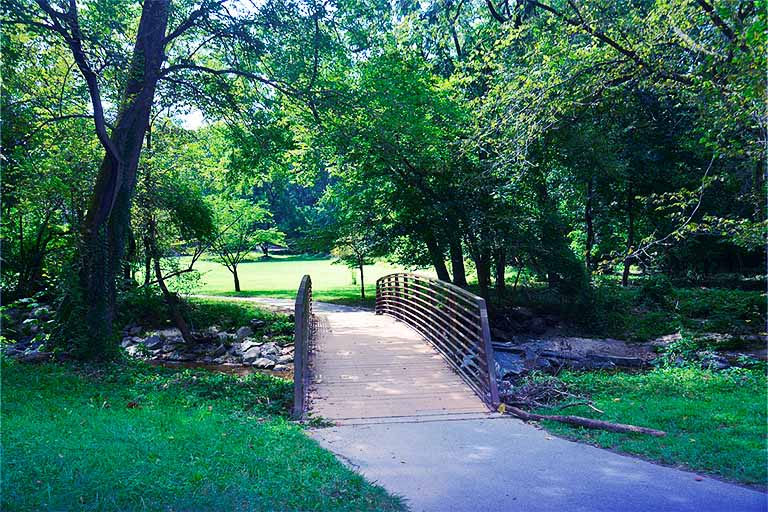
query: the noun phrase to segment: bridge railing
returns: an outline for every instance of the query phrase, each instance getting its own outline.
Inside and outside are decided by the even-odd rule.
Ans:
[[[406,323],[430,342],[464,380],[490,408],[495,408],[499,402],[486,304],[485,300],[459,287],[446,282],[410,273],[398,273],[385,276],[376,281],[376,314],[388,314]]]
[[[307,390],[309,383],[308,361],[312,322],[312,283],[309,275],[304,275],[301,281],[296,298],[294,315],[295,323],[294,348],[294,401],[292,415],[294,419],[302,419],[306,406]]]

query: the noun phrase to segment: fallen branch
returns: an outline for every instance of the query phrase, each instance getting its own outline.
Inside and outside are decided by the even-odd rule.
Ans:
[[[605,412],[601,410],[594,406],[591,402],[585,401],[583,402],[576,402],[567,404],[559,407],[558,409],[561,410],[572,407],[579,406],[586,406],[598,413],[603,414]]]
[[[542,415],[533,413],[529,413],[513,406],[506,406],[506,411],[515,416],[525,421],[554,421],[583,427],[593,429],[597,429],[622,433],[638,433],[645,434],[657,437],[662,437],[666,436],[666,432],[643,427],[597,420],[576,416],[550,415]]]

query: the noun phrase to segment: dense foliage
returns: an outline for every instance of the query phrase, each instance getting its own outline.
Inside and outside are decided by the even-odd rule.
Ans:
[[[360,272],[361,293],[365,291],[363,263],[383,255],[407,267],[433,267],[439,278],[464,286],[474,278],[482,296],[508,297],[507,270],[531,272],[561,303],[588,309],[602,304],[593,283],[596,275],[614,276],[627,287],[639,274],[668,276],[676,285],[704,284],[728,272],[735,288],[764,271],[766,218],[765,2],[750,0],[541,0],[384,3],[374,0],[236,2],[169,0],[90,2],[3,0],[2,118],[3,122],[2,287],[7,297],[17,298],[44,291],[59,303],[60,340],[93,357],[108,354],[122,302],[135,287],[159,288],[178,327],[187,335],[185,309],[173,292],[194,275],[194,265],[205,252],[216,253],[232,272],[235,290],[240,288],[237,267],[251,250],[286,244],[297,250],[332,252]],[[192,256],[180,266],[179,254]]]

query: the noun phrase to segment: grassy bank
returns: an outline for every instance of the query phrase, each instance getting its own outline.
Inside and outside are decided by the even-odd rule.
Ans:
[[[570,372],[562,374],[562,378],[572,389],[590,396],[597,408],[606,412],[601,414],[582,406],[559,411],[554,408],[539,411],[551,414],[572,414],[666,430],[667,436],[663,438],[582,429],[552,422],[544,422],[547,429],[560,435],[667,464],[713,474],[742,483],[766,486],[766,406],[767,400],[765,370],[730,369],[719,373],[693,368],[663,368],[644,373]]]
[[[2,361],[2,509],[24,511],[51,510],[346,510],[403,510],[399,502],[341,465],[330,453],[321,449],[283,416],[291,396],[291,383],[262,375],[238,377],[208,373],[151,368],[143,365],[112,366],[100,371],[50,364],[35,366]]]

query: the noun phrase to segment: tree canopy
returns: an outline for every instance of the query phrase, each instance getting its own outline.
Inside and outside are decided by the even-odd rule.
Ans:
[[[78,343],[90,357],[109,354],[123,287],[158,286],[194,271],[177,265],[179,254],[215,253],[229,267],[238,290],[237,265],[254,249],[286,244],[294,251],[332,252],[359,270],[372,257],[385,257],[411,268],[432,267],[439,278],[463,286],[475,278],[481,295],[505,294],[507,268],[529,268],[567,301],[588,301],[592,276],[613,273],[629,286],[632,269],[679,278],[718,272],[760,273],[765,259],[766,207],[765,2],[750,0],[487,0],[388,3],[374,0],[291,1],[179,0],[60,1],[2,0],[2,290],[19,298],[46,289],[60,300],[63,343]],[[65,323],[88,321],[88,332]]]

